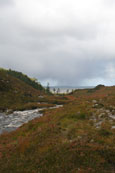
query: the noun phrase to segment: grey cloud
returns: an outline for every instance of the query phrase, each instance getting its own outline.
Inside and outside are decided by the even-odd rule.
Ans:
[[[0,6],[5,6],[14,4],[13,3],[13,1],[11,0],[0,0]]]
[[[115,73],[114,69],[115,65],[114,36],[114,29],[113,22],[111,27],[104,27],[105,22],[107,26],[109,26],[108,19],[106,21],[106,15],[99,17],[96,13],[92,14],[91,19],[86,18],[79,19],[79,16],[74,16],[70,17],[72,21],[67,20],[66,25],[63,21],[56,23],[57,29],[55,26],[52,30],[52,23],[45,25],[40,26],[39,20],[33,24],[29,23],[29,24],[22,20],[15,4],[13,7],[9,7],[9,9],[5,10],[5,6],[0,14],[0,19],[2,19],[0,23],[0,66],[7,68],[12,68],[16,70],[21,71],[37,78],[41,81],[45,81],[50,80],[55,82],[59,85],[83,85],[87,84],[93,85],[97,84],[94,80],[98,82],[98,78],[101,82],[101,78],[107,84],[114,84],[115,82],[113,78]],[[111,16],[111,20],[114,21],[114,16],[115,15]],[[42,20],[43,24],[48,21]],[[101,4],[104,9],[103,2]],[[4,1],[0,1],[1,4]],[[91,14],[88,14],[89,18]],[[94,16],[97,15],[97,18]]]
[[[108,6],[110,6],[115,5],[115,1],[113,0],[103,0],[103,3]]]

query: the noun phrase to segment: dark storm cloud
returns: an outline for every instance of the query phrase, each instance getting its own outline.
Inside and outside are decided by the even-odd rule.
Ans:
[[[51,81],[51,84],[68,85],[94,85],[102,82],[108,85],[115,83],[115,52],[114,48],[115,42],[115,24],[114,20],[115,14],[115,9],[114,5],[107,7],[107,2],[110,6],[114,1],[109,2],[110,1],[96,0],[93,1],[89,0],[82,0],[78,2],[73,0],[73,1],[68,0],[63,2],[60,0],[58,1],[50,0],[49,3],[45,0],[40,1],[34,0],[16,0],[12,1],[5,1],[3,5],[13,2],[13,5],[1,7],[0,16],[0,67],[11,68],[21,71],[37,78],[41,81]],[[3,3],[1,0],[0,4]]]

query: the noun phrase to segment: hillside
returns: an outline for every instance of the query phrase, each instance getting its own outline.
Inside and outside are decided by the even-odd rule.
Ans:
[[[50,109],[45,111],[43,116],[37,119],[31,121],[10,134],[4,134],[0,136],[0,167],[1,173],[41,173],[107,173],[111,173],[115,172],[115,87],[109,87],[99,86],[93,89],[77,90],[70,94],[65,97],[69,99],[69,103],[67,103],[61,108],[53,110]]]
[[[33,102],[38,100],[38,96],[43,95],[44,93],[44,91],[39,90],[35,89],[31,86],[27,84],[21,80],[14,77],[7,73],[7,71],[0,71],[0,103],[0,110],[12,109],[20,107],[21,105],[29,102]]]
[[[1,69],[0,72],[0,111],[4,111],[11,112],[14,110],[18,110],[33,109],[41,107],[47,107],[52,106],[56,104],[61,104],[66,102],[65,98],[63,97],[56,97],[51,94],[44,89],[41,85],[41,84],[34,82],[35,81],[29,82],[32,80],[27,76],[22,74],[22,73],[14,71]]]
[[[21,72],[18,72],[10,69],[6,71],[7,73],[8,74],[14,77],[19,79],[29,85],[38,90],[44,91],[44,89],[41,84],[35,81],[35,79],[32,79],[30,78],[26,75]]]

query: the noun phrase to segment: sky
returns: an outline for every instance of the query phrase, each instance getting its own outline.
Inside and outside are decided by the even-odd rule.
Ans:
[[[51,85],[86,86],[94,86],[99,84],[110,85],[115,85],[115,0],[45,0],[0,0],[0,67],[20,71],[30,76],[37,78],[45,86],[48,81]]]

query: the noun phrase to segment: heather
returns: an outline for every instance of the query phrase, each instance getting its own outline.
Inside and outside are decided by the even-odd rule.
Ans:
[[[115,170],[115,109],[114,101],[115,97],[115,87],[108,87],[102,86],[91,90],[87,89],[83,90],[77,90],[72,93],[65,95],[66,101],[62,108],[52,109],[47,109],[43,111],[43,116],[35,119],[22,126],[15,131],[8,133],[2,134],[0,137],[0,162],[1,172],[5,172],[18,173],[22,172],[30,173],[47,172],[52,173],[56,172],[79,173],[84,172],[88,173],[93,172],[97,173],[108,172],[113,173]],[[58,99],[64,96],[53,96]]]

